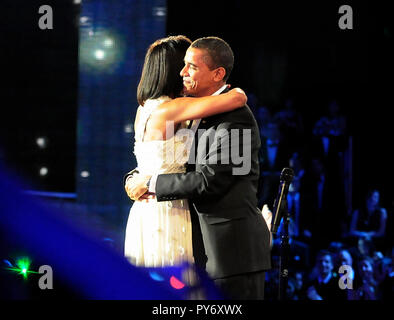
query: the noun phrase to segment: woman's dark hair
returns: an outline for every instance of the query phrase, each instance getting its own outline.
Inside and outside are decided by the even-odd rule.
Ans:
[[[233,68],[234,62],[234,55],[232,50],[228,43],[222,39],[217,37],[204,37],[194,41],[191,45],[192,48],[196,48],[206,50],[210,59],[207,59],[206,63],[211,70],[221,67],[225,69],[226,73],[223,79],[225,82],[228,79]]]
[[[137,90],[137,100],[140,105],[144,105],[144,102],[148,99],[155,99],[165,95],[174,98],[180,94],[183,88],[183,84],[180,72],[184,65],[184,58],[186,51],[191,44],[191,40],[181,34],[177,36],[172,36],[155,41],[149,48],[146,54],[141,77]]]

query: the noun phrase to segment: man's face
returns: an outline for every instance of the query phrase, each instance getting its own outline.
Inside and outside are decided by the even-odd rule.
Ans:
[[[347,265],[352,266],[352,258],[350,254],[346,251],[341,251],[339,255],[341,263],[341,265]]]
[[[331,272],[333,268],[333,264],[330,256],[328,255],[323,255],[319,260],[319,268],[321,273],[323,274],[327,274]]]
[[[207,64],[207,59],[208,59],[206,51],[202,49],[194,48],[190,47],[187,51],[184,58],[185,64],[184,68],[181,70],[180,74],[183,79],[184,90],[184,94],[191,96],[201,97],[210,95],[216,91],[216,87],[218,83],[216,76],[217,75],[216,71],[217,69],[210,70]]]
[[[360,269],[360,273],[362,277],[368,277],[372,276],[373,272],[373,267],[369,261],[367,260],[365,260],[361,262]]]

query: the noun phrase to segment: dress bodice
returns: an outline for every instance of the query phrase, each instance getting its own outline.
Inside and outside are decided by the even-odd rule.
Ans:
[[[166,140],[143,141],[146,125],[153,111],[161,104],[172,99],[166,96],[163,96],[157,99],[150,99],[145,102],[143,107],[140,107],[139,119],[138,124],[135,129],[134,153],[137,161],[137,165],[140,173],[154,175],[152,174],[174,173],[185,172],[185,165],[189,157],[189,152],[191,145],[191,139],[187,139],[176,133],[173,136]],[[185,123],[181,123],[181,128],[185,127]]]

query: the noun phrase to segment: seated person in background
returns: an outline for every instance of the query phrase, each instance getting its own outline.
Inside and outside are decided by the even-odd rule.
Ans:
[[[382,208],[379,203],[380,198],[380,194],[378,190],[372,190],[368,192],[366,199],[365,206],[359,209],[354,211],[350,226],[349,235],[358,238],[358,244],[361,254],[367,255],[371,254],[371,251],[376,238],[381,238],[385,236],[386,223],[387,219],[387,213],[386,209]]]
[[[307,295],[308,299],[313,300],[347,300],[347,294],[346,290],[341,290],[339,286],[339,280],[338,276],[334,271],[334,265],[332,256],[330,252],[323,250],[317,254],[315,269],[315,276],[312,280],[307,287]]]

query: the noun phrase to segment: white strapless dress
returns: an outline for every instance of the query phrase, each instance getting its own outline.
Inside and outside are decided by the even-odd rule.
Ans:
[[[133,265],[147,267],[160,267],[180,265],[185,262],[193,263],[191,218],[187,199],[180,200],[157,202],[155,198],[145,202],[135,201],[130,211],[126,229],[125,239],[124,254]],[[191,140],[185,141],[174,135],[167,140],[157,141],[143,141],[146,124],[153,110],[166,101],[170,100],[169,96],[146,101],[143,107],[140,107],[139,122],[135,132],[134,154],[137,160],[137,165],[140,173],[149,175],[171,173],[184,173],[189,155]]]

